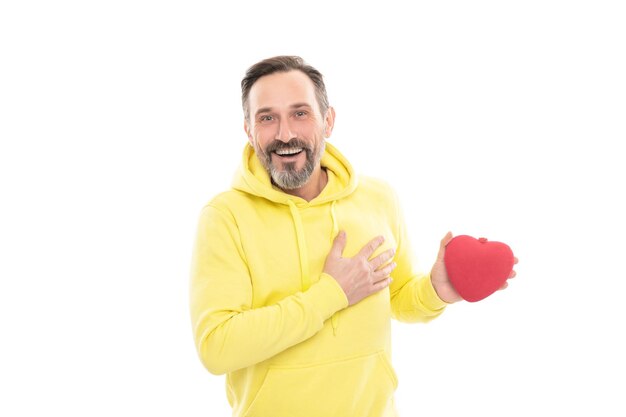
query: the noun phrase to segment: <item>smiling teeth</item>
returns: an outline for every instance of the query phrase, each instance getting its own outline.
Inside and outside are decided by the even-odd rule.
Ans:
[[[289,155],[296,154],[302,151],[304,149],[300,148],[288,148],[286,149],[277,150],[276,153],[277,154],[282,156],[285,155]]]

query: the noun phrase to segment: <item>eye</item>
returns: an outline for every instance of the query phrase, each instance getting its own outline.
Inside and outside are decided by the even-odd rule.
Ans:
[[[297,117],[303,117],[307,115],[307,112],[305,111],[296,111],[295,114]]]
[[[269,115],[263,115],[259,117],[259,120],[262,122],[266,122],[271,121],[273,120],[273,116]]]

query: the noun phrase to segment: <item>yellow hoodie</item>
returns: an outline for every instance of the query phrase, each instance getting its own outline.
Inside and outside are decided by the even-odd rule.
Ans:
[[[283,192],[272,185],[269,176],[249,144],[245,147],[242,163],[230,190],[214,197],[201,211],[192,260],[190,291],[190,308],[196,348],[203,364],[213,375],[226,374],[226,393],[235,417],[397,417],[393,394],[399,382],[391,362],[390,317],[405,322],[425,322],[439,315],[446,305],[437,295],[428,276],[416,271],[396,194],[381,180],[355,176],[352,166],[328,141],[320,164],[327,169],[328,183],[319,195],[310,202]],[[339,229],[347,232],[347,244],[342,256],[351,258],[372,238],[382,234],[386,239],[374,256],[391,247],[396,248],[392,285],[349,307],[347,297],[335,279],[321,270]]]

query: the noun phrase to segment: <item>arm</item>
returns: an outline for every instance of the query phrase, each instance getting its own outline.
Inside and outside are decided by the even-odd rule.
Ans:
[[[432,284],[430,274],[425,274],[418,271],[417,266],[407,234],[403,213],[396,193],[392,190],[395,209],[395,219],[397,247],[394,261],[398,264],[392,275],[394,280],[390,287],[392,317],[399,321],[408,323],[417,322],[427,322],[439,316],[444,310],[448,303],[439,298]]]
[[[192,259],[190,293],[192,325],[196,347],[202,363],[212,374],[222,374],[246,367],[267,359],[294,345],[311,337],[321,329],[325,320],[348,305],[347,298],[337,281],[328,274],[322,273],[319,281],[313,284],[308,290],[286,297],[276,304],[252,309],[252,286],[236,223],[230,214],[209,205],[204,208],[201,214]]]

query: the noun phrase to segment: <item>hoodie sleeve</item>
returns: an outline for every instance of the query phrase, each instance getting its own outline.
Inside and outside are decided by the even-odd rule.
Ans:
[[[211,373],[219,375],[249,366],[265,360],[290,347],[311,337],[322,329],[324,321],[331,317],[335,312],[348,306],[348,300],[339,284],[329,275],[322,273],[319,280],[306,290],[286,297],[274,305],[252,308],[252,286],[236,223],[229,213],[208,204],[201,212],[192,257],[190,292],[190,309],[196,349],[203,364]]]
[[[397,245],[394,261],[398,264],[391,275],[394,280],[390,286],[390,290],[392,317],[399,321],[409,323],[429,321],[439,316],[448,304],[440,299],[433,287],[429,274],[418,271],[417,266],[408,237],[402,209],[395,191],[391,189],[395,210],[394,216],[396,229],[396,237]]]

